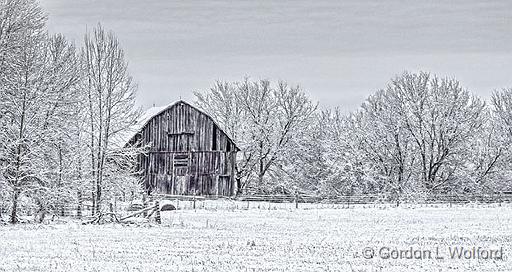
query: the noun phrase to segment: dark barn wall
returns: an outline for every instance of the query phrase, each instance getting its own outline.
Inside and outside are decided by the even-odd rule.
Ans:
[[[138,167],[144,179],[146,190],[150,193],[164,193],[168,194],[230,196],[235,193],[235,167],[237,147],[221,129],[214,123],[213,119],[185,102],[181,101],[174,104],[150,119],[142,129],[131,142],[139,141],[144,145],[149,144],[151,147],[148,154],[138,156]]]

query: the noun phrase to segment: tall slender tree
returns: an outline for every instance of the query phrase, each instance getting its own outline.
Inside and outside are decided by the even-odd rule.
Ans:
[[[114,157],[123,154],[123,143],[119,143],[121,136],[135,124],[140,116],[140,112],[135,105],[135,96],[137,87],[128,71],[128,65],[123,51],[117,38],[114,33],[105,31],[99,24],[92,32],[85,35],[81,59],[84,72],[82,87],[87,98],[87,116],[90,156],[90,173],[92,178],[94,208],[96,212],[100,211],[103,190],[108,173],[107,165],[113,161]]]

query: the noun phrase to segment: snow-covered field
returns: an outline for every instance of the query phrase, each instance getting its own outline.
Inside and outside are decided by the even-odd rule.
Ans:
[[[126,226],[118,224],[96,225],[81,225],[74,221],[67,224],[0,226],[0,271],[369,271],[512,271],[512,207],[483,206],[461,207],[426,207],[412,206],[403,208],[390,208],[310,209],[190,210],[181,210],[162,213],[163,225],[146,224],[139,226]],[[454,260],[450,254],[462,247],[471,249],[460,260],[457,255]],[[502,259],[493,258],[499,253],[502,248]],[[477,256],[471,255],[473,246]],[[445,259],[435,259],[437,255]],[[426,259],[415,259],[420,256]]]

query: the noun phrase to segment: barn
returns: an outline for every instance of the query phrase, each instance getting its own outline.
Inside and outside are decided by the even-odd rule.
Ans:
[[[236,192],[235,183],[235,169],[236,155],[239,150],[233,141],[216,123],[210,116],[189,104],[181,100],[168,106],[148,110],[135,133],[128,142],[132,144],[139,144],[151,146],[146,154],[139,155],[137,159],[137,170],[143,180],[148,194],[196,195],[207,196],[232,196]]]

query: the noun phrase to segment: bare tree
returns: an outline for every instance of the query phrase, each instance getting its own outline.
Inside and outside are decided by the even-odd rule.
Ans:
[[[115,151],[123,148],[124,143],[119,143],[120,137],[135,124],[140,115],[140,111],[135,106],[135,95],[137,87],[128,71],[128,65],[125,59],[124,52],[116,36],[111,32],[106,32],[99,24],[92,32],[85,35],[85,41],[81,56],[84,72],[83,89],[87,95],[88,111],[88,125],[91,174],[93,182],[93,198],[95,209],[98,213],[100,209],[105,179],[109,170],[107,166],[114,153],[119,155],[124,153]]]

